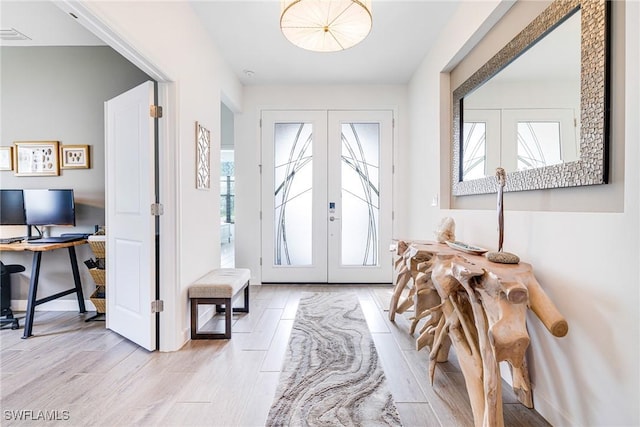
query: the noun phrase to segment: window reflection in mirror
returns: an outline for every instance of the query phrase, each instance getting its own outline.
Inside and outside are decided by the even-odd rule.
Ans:
[[[530,169],[578,160],[580,155],[580,149],[581,43],[581,13],[579,9],[567,19],[486,82],[463,99],[462,150],[462,181],[493,175],[496,167],[502,167],[508,172]]]

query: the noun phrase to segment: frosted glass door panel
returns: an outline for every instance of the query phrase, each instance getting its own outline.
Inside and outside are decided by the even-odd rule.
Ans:
[[[517,122],[517,142],[518,140],[517,152],[518,170],[523,170],[537,168],[555,164],[562,163],[560,122],[537,122],[527,121],[527,122]]]
[[[341,184],[342,215],[341,229],[341,264],[345,266],[378,266],[379,207],[380,127],[379,123],[342,123]]]
[[[311,123],[276,123],[274,129],[274,162],[275,166],[274,171],[274,233],[275,237],[274,258],[274,266],[286,265],[303,266],[312,264],[313,198],[313,156],[313,131]]]
[[[463,155],[464,159],[463,166],[463,180],[468,180],[480,178],[486,176],[486,171],[485,167],[486,159],[486,123],[482,122],[465,122],[463,128]]]

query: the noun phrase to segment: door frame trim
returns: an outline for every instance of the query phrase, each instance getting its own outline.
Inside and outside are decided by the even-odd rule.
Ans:
[[[181,221],[177,207],[178,192],[180,179],[178,167],[180,156],[179,146],[170,144],[170,140],[178,140],[176,109],[172,106],[177,105],[176,86],[167,74],[108,26],[93,14],[91,9],[81,2],[66,0],[61,0],[53,3],[66,13],[72,12],[80,18],[77,22],[99,38],[157,82],[158,90],[158,103],[163,106],[165,114],[158,124],[159,176],[155,177],[159,182],[160,188],[158,196],[164,207],[164,215],[160,216],[160,295],[164,302],[164,311],[160,314],[159,351],[175,351],[182,347],[185,341],[186,332],[177,329],[175,325],[182,325],[184,321],[180,315],[180,308],[177,304],[180,295],[179,282],[180,264],[179,253],[176,249],[179,245],[178,225]]]

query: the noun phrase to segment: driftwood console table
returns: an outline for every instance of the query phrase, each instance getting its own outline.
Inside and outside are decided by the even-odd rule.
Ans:
[[[534,407],[525,353],[530,341],[526,326],[526,312],[529,307],[555,337],[562,337],[568,333],[568,324],[534,277],[531,265],[521,262],[517,264],[499,264],[488,261],[484,256],[464,253],[437,242],[411,242],[399,241],[396,246],[395,275],[395,286],[389,309],[390,320],[394,320],[396,315],[414,306],[415,315],[412,320],[410,333],[414,334],[420,319],[426,319],[426,323],[420,329],[416,344],[418,350],[426,346],[430,349],[429,374],[432,384],[436,363],[447,361],[450,347],[454,347],[464,376],[476,426],[503,426],[501,379],[498,362],[507,361],[512,368],[513,388],[520,402],[530,408]]]

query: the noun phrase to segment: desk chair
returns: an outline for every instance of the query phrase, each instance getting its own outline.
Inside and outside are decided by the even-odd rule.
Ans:
[[[0,288],[0,326],[3,326],[7,324],[11,324],[11,329],[19,329],[19,320],[13,317],[13,313],[10,306],[11,302],[11,274],[26,271],[24,266],[15,264],[11,265],[6,265],[0,261],[0,271],[1,275]]]

